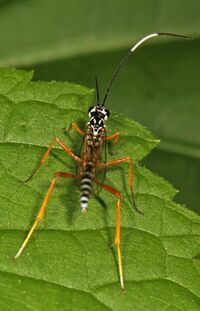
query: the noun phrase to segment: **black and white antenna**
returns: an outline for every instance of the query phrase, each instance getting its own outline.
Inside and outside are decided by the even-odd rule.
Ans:
[[[191,37],[177,34],[169,33],[164,33],[160,32],[162,33],[154,33],[144,37],[134,45],[122,59],[119,64],[116,68],[113,74],[111,79],[108,84],[102,103],[102,105],[103,107],[107,98],[113,83],[118,74],[121,69],[125,64],[129,58],[132,53],[141,45],[146,41],[154,37],[161,36],[169,36],[182,38],[187,39],[192,39]]]

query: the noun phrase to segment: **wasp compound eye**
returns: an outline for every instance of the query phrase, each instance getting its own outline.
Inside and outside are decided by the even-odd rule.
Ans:
[[[106,114],[109,119],[110,113],[111,112],[107,109],[105,109]]]
[[[89,107],[88,111],[89,117],[93,116],[95,112],[95,108],[96,107],[93,106]]]
[[[88,113],[89,113],[93,110],[94,106],[92,106],[88,108]]]

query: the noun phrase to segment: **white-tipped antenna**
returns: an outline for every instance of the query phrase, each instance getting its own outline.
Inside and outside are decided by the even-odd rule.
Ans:
[[[191,37],[177,34],[169,33],[154,33],[144,37],[134,45],[122,59],[119,64],[115,70],[106,90],[104,98],[102,104],[103,107],[110,91],[112,85],[120,70],[127,61],[128,60],[130,55],[142,44],[146,41],[154,37],[161,36],[169,36],[182,38],[187,39],[192,39]]]

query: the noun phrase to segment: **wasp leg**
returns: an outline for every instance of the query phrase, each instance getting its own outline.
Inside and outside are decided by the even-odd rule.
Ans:
[[[55,185],[57,177],[68,178],[77,178],[79,177],[72,174],[64,172],[55,172],[49,188],[46,195],[44,200],[42,204],[38,214],[29,232],[22,245],[14,257],[14,259],[17,259],[20,255],[26,246],[32,235],[35,229],[39,222],[43,219],[48,201],[51,195]]]
[[[67,131],[68,133],[73,129],[75,129],[76,132],[83,136],[85,135],[85,132],[80,129],[78,125],[74,122],[72,122],[69,127]]]
[[[100,163],[99,166],[108,166],[117,165],[124,162],[129,162],[129,185],[131,193],[132,202],[133,206],[138,213],[142,215],[144,214],[137,208],[137,207],[135,203],[133,188],[132,175],[132,171],[133,167],[132,162],[132,158],[130,157],[125,157],[123,158],[111,161],[104,163]]]
[[[120,132],[115,132],[114,134],[107,136],[106,135],[106,140],[114,140],[113,143],[112,150],[110,147],[110,152],[111,154],[115,154],[115,146],[118,142],[120,136]]]
[[[50,152],[53,147],[54,143],[57,142],[67,154],[68,154],[76,161],[80,162],[82,160],[74,154],[63,142],[56,137],[51,141],[51,142],[49,147],[45,153],[41,160],[37,166],[34,170],[32,174],[25,180],[23,181],[19,181],[25,183],[32,179],[32,178],[43,164],[45,163],[48,157]]]
[[[110,140],[114,139],[114,144],[117,144],[118,141],[120,136],[120,132],[115,132],[114,134],[107,136],[106,135],[106,140]]]
[[[119,192],[115,189],[112,187],[108,185],[99,183],[96,179],[96,183],[99,185],[105,190],[111,193],[117,197],[116,210],[116,229],[115,240],[115,244],[117,248],[118,260],[118,265],[120,281],[121,288],[124,289],[124,285],[123,268],[121,255],[120,242],[120,215],[121,197],[120,192]]]

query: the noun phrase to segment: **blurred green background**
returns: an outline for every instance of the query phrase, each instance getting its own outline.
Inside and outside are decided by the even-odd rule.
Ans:
[[[45,0],[0,0],[0,66],[35,70],[35,80],[58,80],[75,82],[93,88],[94,84],[94,74],[98,75],[102,95],[115,67],[119,62],[124,53],[140,38],[153,32],[171,32],[194,36],[195,40],[189,41],[176,38],[154,38],[139,49],[131,58],[114,85],[107,102],[108,108],[122,113],[132,118],[152,130],[155,135],[161,139],[161,143],[145,160],[143,164],[168,180],[181,192],[176,195],[176,201],[186,205],[199,213],[200,142],[199,127],[200,107],[199,101],[200,95],[199,83],[200,69],[200,43],[199,39],[200,25],[200,0],[176,0],[172,1],[162,0],[141,1],[98,0],[59,0],[55,1]],[[67,125],[73,120],[65,120]]]

